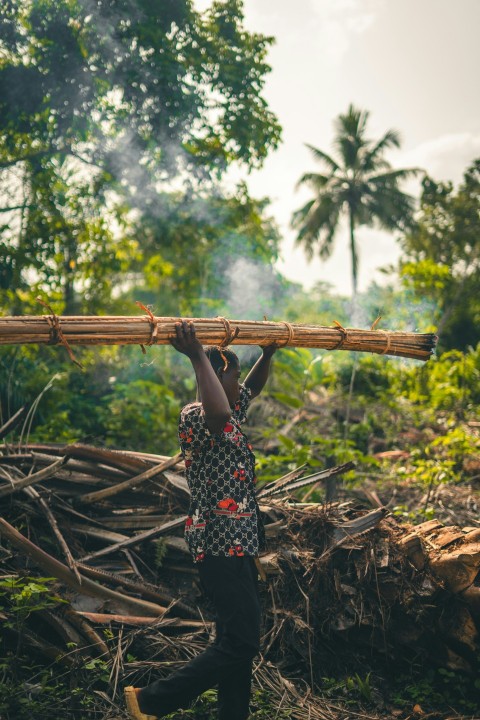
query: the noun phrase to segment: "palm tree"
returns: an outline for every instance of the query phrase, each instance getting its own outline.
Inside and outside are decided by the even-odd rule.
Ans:
[[[317,148],[307,145],[313,155],[323,166],[323,173],[305,173],[297,185],[306,185],[313,189],[314,197],[301,208],[293,214],[292,225],[298,232],[296,243],[304,248],[308,258],[312,259],[316,248],[321,258],[327,259],[331,253],[340,218],[344,214],[348,215],[352,268],[353,305],[355,310],[358,276],[358,255],[355,234],[356,228],[362,225],[371,226],[376,224],[387,230],[403,230],[410,225],[414,208],[414,198],[400,191],[399,182],[420,172],[417,168],[394,170],[384,156],[386,149],[400,146],[400,135],[394,130],[387,131],[379,141],[374,142],[366,138],[366,126],[369,114],[350,105],[345,115],[339,115],[335,123],[336,131],[334,146],[338,153],[338,161]]]

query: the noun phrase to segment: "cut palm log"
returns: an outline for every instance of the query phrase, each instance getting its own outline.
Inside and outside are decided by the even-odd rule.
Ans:
[[[198,338],[204,345],[265,345],[276,343],[280,346],[315,348],[367,352],[427,360],[434,351],[437,339],[434,334],[428,333],[397,332],[374,329],[343,328],[338,322],[332,327],[282,322],[240,320],[228,320],[224,318],[188,318],[195,322]],[[70,345],[166,345],[175,337],[175,323],[179,322],[180,318],[155,316],[150,314],[143,317],[121,316],[57,316],[53,314],[42,316],[26,316],[0,317],[0,344],[63,344],[74,360]]]

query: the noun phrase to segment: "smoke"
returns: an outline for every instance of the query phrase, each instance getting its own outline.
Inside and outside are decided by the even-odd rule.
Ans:
[[[159,128],[159,123],[169,121],[168,111],[165,107],[164,115],[152,109],[158,99],[150,101],[148,95],[142,98],[142,86],[137,88],[136,83],[141,83],[141,61],[146,60],[146,72],[152,72],[147,61],[152,49],[140,47],[134,32],[129,29],[147,20],[146,14],[135,0],[126,0],[120,9],[109,3],[103,3],[96,0],[80,0],[82,18],[78,21],[83,24],[91,51],[91,62],[105,68],[113,84],[104,99],[105,111],[101,109],[94,115],[97,150],[97,157],[101,158],[106,170],[118,181],[122,193],[128,200],[132,208],[148,213],[154,217],[164,217],[166,209],[160,198],[162,191],[180,189],[185,185],[185,172],[187,154],[182,145],[182,122],[175,130],[175,135],[167,126],[163,132]],[[123,84],[132,76],[138,78],[126,93]],[[128,94],[137,95],[132,106]]]
[[[412,289],[404,286],[397,286],[393,283],[388,286],[381,286],[375,283],[371,284],[365,293],[358,296],[357,311],[357,322],[359,327],[369,328],[379,315],[381,319],[377,327],[385,329],[409,332],[431,332],[438,321],[438,306],[432,299],[422,298],[415,294]]]
[[[271,266],[264,263],[254,261],[245,257],[239,257],[228,266],[225,273],[225,279],[228,290],[228,297],[227,304],[232,316],[244,319],[261,320],[265,316],[274,316],[279,299],[280,289],[278,276]]]

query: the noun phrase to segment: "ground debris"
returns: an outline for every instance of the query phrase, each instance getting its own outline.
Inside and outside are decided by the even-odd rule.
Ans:
[[[102,449],[83,445],[5,445],[0,446],[0,568],[4,579],[46,574],[57,579],[56,592],[66,603],[31,613],[23,638],[39,657],[57,658],[72,667],[76,656],[106,659],[116,676],[112,701],[122,717],[119,689],[123,684],[144,683],[186,661],[206,644],[212,629],[212,617],[181,535],[189,501],[181,458]],[[269,548],[260,558],[265,615],[263,653],[255,668],[256,686],[269,689],[295,719],[338,720],[342,717],[382,717],[371,713],[350,713],[315,694],[322,685],[325,669],[378,661],[391,666],[414,657],[426,663],[475,675],[478,670],[480,615],[480,534],[477,526],[460,527],[433,520],[414,527],[395,518],[383,507],[370,511],[355,501],[324,504],[298,502],[291,493],[306,479],[301,468],[258,492]],[[6,646],[20,642],[14,630],[8,628],[2,641]],[[311,481],[342,471],[343,467],[314,474]],[[101,632],[109,625],[113,641],[106,643]],[[2,620],[9,614],[2,608]]]

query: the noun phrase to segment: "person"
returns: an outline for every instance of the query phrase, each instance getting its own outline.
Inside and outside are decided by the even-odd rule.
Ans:
[[[259,550],[264,549],[264,530],[255,493],[255,459],[251,445],[241,429],[250,400],[260,393],[268,378],[272,357],[277,348],[276,343],[262,348],[262,354],[243,383],[239,383],[241,372],[239,359],[232,351],[219,347],[203,348],[196,336],[195,323],[185,320],[176,324],[176,336],[170,343],[190,359],[197,378],[198,400],[185,406],[181,412],[179,426],[179,441],[185,461],[187,479],[191,495],[189,511],[185,526],[185,536],[203,587],[213,604],[216,614],[216,640],[178,671],[143,688],[125,687],[125,696],[130,716],[136,720],[152,720],[190,706],[195,698],[208,689],[218,685],[218,720],[245,720],[249,713],[253,659],[259,653],[261,616],[256,560]]]

